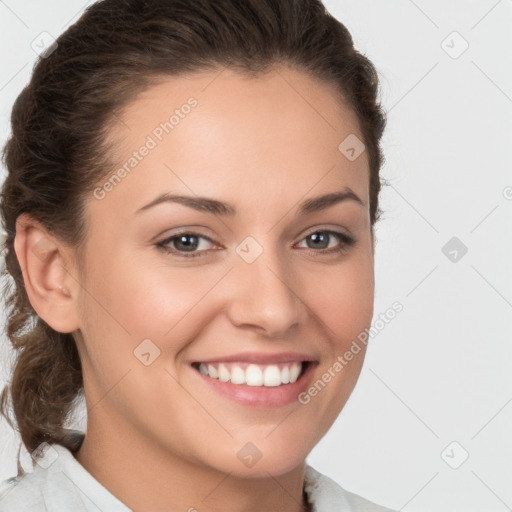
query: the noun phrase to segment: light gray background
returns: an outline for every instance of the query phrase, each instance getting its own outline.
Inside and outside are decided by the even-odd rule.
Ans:
[[[394,509],[415,512],[501,512],[512,508],[512,439],[512,349],[511,345],[512,319],[512,152],[512,77],[510,53],[512,49],[512,0],[495,1],[325,0],[326,7],[351,31],[358,49],[370,57],[380,71],[384,104],[389,118],[383,145],[387,157],[382,175],[391,182],[382,193],[382,206],[386,213],[377,230],[375,319],[398,299],[405,309],[371,340],[362,374],[353,394],[337,422],[309,456],[309,463],[348,489]],[[2,146],[8,134],[8,118],[14,99],[27,82],[36,56],[30,44],[45,30],[56,37],[79,16],[86,4],[78,0],[26,1],[0,0],[1,67],[0,90],[0,134]],[[14,475],[18,439],[5,424],[0,424],[0,479]],[[467,246],[469,252],[454,262],[441,249],[454,236]],[[6,384],[12,355],[3,337],[0,347],[3,366],[0,385]],[[467,453],[470,457],[456,470],[448,465],[457,466]]]

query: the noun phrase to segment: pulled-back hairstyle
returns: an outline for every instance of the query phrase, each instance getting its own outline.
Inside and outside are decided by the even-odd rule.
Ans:
[[[371,62],[354,48],[352,37],[344,25],[329,14],[320,0],[104,0],[89,6],[79,20],[58,37],[54,51],[40,57],[34,67],[31,80],[15,100],[11,117],[11,133],[1,156],[8,173],[2,188],[0,212],[6,235],[3,297],[6,307],[6,334],[15,350],[16,358],[11,379],[0,395],[0,411],[18,431],[27,450],[31,453],[43,442],[73,446],[73,432],[66,428],[66,422],[83,387],[81,365],[73,334],[57,332],[38,316],[29,301],[19,263],[13,248],[17,217],[25,211],[40,222],[53,236],[76,249],[79,263],[87,235],[84,219],[84,204],[94,189],[116,166],[108,136],[124,107],[145,89],[167,77],[176,77],[184,73],[228,68],[253,77],[284,64],[334,86],[339,95],[356,113],[369,160],[370,221],[372,229],[380,214],[378,199],[381,183],[379,174],[383,161],[380,142],[387,119],[378,101],[379,83],[377,71]],[[16,427],[8,416],[14,412]]]

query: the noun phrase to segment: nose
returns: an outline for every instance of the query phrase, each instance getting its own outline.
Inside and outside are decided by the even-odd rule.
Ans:
[[[298,326],[304,320],[305,310],[298,279],[294,278],[293,270],[276,250],[266,248],[252,263],[237,254],[235,258],[235,267],[231,273],[230,281],[231,285],[227,298],[229,304],[227,309],[231,322],[239,328],[250,328],[267,337],[285,337],[288,331]]]

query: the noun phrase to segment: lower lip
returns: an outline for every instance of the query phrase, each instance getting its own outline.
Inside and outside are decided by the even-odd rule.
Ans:
[[[243,405],[247,405],[265,407],[281,407],[292,403],[298,400],[298,395],[306,389],[311,381],[313,370],[317,363],[309,362],[305,370],[294,383],[284,384],[275,387],[255,386],[249,386],[245,384],[234,384],[230,382],[224,382],[214,378],[204,375],[194,368],[191,369],[209,386],[220,394],[230,399]]]

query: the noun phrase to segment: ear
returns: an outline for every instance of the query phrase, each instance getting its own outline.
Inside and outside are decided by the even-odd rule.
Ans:
[[[71,274],[68,267],[64,245],[55,238],[51,236],[45,228],[28,214],[24,213],[18,217],[16,224],[16,233],[14,241],[14,248],[23,276],[26,291],[31,304],[39,316],[51,327],[57,332],[68,333],[79,329],[79,318],[77,312],[77,302],[80,285],[77,276]]]

